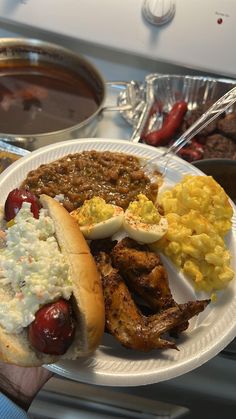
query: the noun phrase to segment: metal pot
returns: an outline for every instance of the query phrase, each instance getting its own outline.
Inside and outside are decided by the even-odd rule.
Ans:
[[[34,39],[4,38],[0,40],[0,76],[11,74],[14,69],[23,63],[37,72],[37,67],[41,65],[52,66],[69,73],[71,72],[84,80],[89,85],[93,92],[96,99],[97,108],[83,120],[63,129],[56,129],[46,132],[35,132],[28,134],[23,132],[13,133],[10,128],[8,132],[0,132],[1,139],[10,143],[31,151],[52,143],[69,139],[93,136],[95,132],[98,122],[101,118],[104,110],[122,110],[129,109],[131,105],[117,106],[105,106],[105,102],[107,94],[107,87],[124,88],[129,90],[129,83],[123,82],[115,82],[105,83],[99,71],[88,61],[80,55],[60,46]],[[14,127],[14,119],[10,122]]]

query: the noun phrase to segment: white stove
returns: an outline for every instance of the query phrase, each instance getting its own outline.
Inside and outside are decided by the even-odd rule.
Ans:
[[[232,0],[207,0],[172,0],[98,0],[0,0],[0,37],[30,37],[57,43],[82,54],[95,64],[106,80],[133,80],[142,81],[148,73],[188,74],[198,74],[236,77],[236,56],[232,47],[235,36],[236,2]],[[191,412],[184,416],[188,419],[219,419],[223,417],[230,419],[235,417],[236,403],[236,394],[235,390],[236,374],[235,361],[232,348],[231,353],[219,355],[198,369],[175,379],[161,383],[147,386],[123,388],[99,388],[74,382],[58,377],[51,379],[37,397],[31,408],[31,413],[36,418],[72,418],[76,417],[91,418],[135,417],[136,418],[181,417],[187,411],[172,405],[187,406]],[[95,136],[110,138],[130,138],[132,129],[119,113],[105,113]],[[158,402],[164,402],[170,405],[162,405]]]
[[[30,28],[43,30],[82,41],[128,54],[137,55],[153,60],[185,66],[204,71],[209,71],[235,77],[236,59],[235,54],[231,53],[235,31],[236,6],[234,0],[200,0],[196,1],[184,0],[80,0],[18,0],[0,0],[0,15],[2,20],[22,25],[26,25]]]

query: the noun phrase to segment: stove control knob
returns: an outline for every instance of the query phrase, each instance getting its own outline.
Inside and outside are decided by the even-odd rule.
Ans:
[[[175,13],[175,0],[144,0],[142,10],[144,16],[148,22],[158,26],[161,25],[168,23],[174,17]]]

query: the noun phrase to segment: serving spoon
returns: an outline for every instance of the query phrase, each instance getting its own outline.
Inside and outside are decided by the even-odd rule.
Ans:
[[[176,155],[193,137],[225,111],[236,102],[236,87],[234,87],[219,99],[199,118],[178,138],[174,142],[170,147],[165,150],[159,155],[145,161],[145,162],[142,166],[142,168],[149,177],[154,172],[158,170],[162,175],[165,175],[167,169],[168,163],[173,155]],[[137,130],[136,135],[132,140],[133,142],[137,142],[140,140],[140,136],[137,136]],[[163,168],[160,171],[159,165]]]

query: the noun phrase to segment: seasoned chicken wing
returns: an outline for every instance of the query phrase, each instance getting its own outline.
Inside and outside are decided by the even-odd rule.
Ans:
[[[140,312],[133,299],[122,277],[117,270],[112,267],[109,256],[103,252],[95,257],[97,265],[102,277],[104,295],[106,319],[106,326],[108,331],[116,338],[120,341],[123,346],[137,350],[146,352],[156,348],[161,349],[172,348],[177,349],[175,342],[165,339],[163,335],[175,327],[203,311],[210,300],[196,301],[169,308],[158,314],[146,317]]]
[[[142,297],[145,302],[156,312],[162,309],[173,307],[177,304],[174,300],[169,286],[167,273],[159,257],[156,253],[150,251],[147,246],[139,244],[130,238],[127,237],[116,244],[111,253],[111,257],[113,266],[118,269],[121,274],[125,276],[127,282],[130,288]]]

